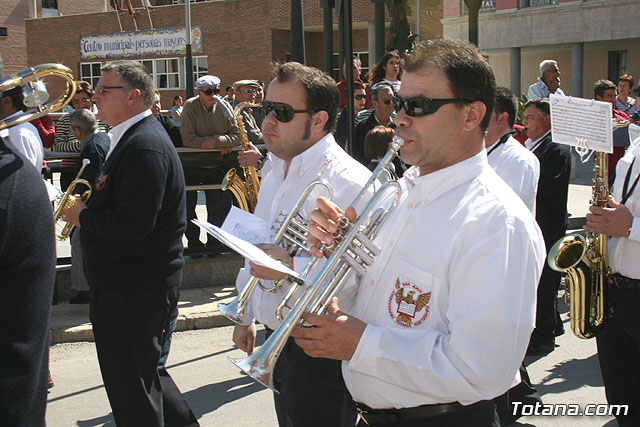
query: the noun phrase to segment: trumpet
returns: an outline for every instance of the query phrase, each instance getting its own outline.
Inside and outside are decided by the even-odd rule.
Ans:
[[[0,93],[23,85],[24,104],[31,109],[19,115],[0,122],[0,130],[30,121],[48,114],[57,111],[70,102],[76,91],[76,86],[73,75],[70,69],[60,64],[47,63],[25,69],[7,77],[0,79]],[[44,104],[49,98],[49,94],[44,83],[40,79],[48,76],[57,76],[66,80],[66,88],[64,93],[55,100],[48,104]]]
[[[65,193],[59,196],[54,202],[56,204],[56,208],[54,212],[55,234],[58,240],[63,241],[67,239],[75,227],[75,225],[61,219],[64,210],[69,208],[75,204],[77,199],[74,193],[76,187],[81,184],[86,186],[89,188],[79,198],[84,202],[88,201],[92,193],[91,184],[86,180],[80,178],[85,168],[90,164],[90,160],[86,158],[82,160],[82,165],[75,179],[70,184]]]
[[[340,220],[338,235],[335,242],[330,245],[322,245],[321,250],[332,254],[312,281],[305,284],[303,293],[275,331],[255,353],[245,358],[229,359],[237,366],[255,380],[277,392],[273,382],[273,372],[279,356],[293,330],[297,326],[304,324],[303,317],[306,313],[322,314],[331,300],[353,272],[359,275],[365,275],[367,267],[372,264],[376,256],[380,254],[381,248],[373,241],[398,204],[401,192],[400,185],[395,181],[388,181],[381,186],[369,200],[359,217],[352,225],[345,217]],[[384,168],[393,158],[404,142],[401,138],[395,137],[391,148],[377,166],[369,180],[350,205],[355,206],[366,194]],[[390,203],[386,207],[378,206],[382,198]],[[388,198],[388,193],[393,193]]]
[[[286,242],[292,246],[288,251],[290,256],[295,255],[299,250],[307,251],[306,243],[308,222],[297,218],[305,202],[313,190],[319,187],[325,187],[328,192],[328,197],[332,199],[332,188],[326,181],[319,179],[322,173],[331,160],[325,158],[322,166],[316,177],[316,179],[309,183],[303,192],[299,197],[275,236],[274,243],[279,245]],[[227,304],[219,304],[218,309],[224,316],[236,323],[241,323],[248,304],[255,290],[260,286],[263,290],[273,292],[277,289],[278,284],[274,284],[272,288],[265,288],[261,283],[260,279],[252,276],[239,294],[234,300]]]

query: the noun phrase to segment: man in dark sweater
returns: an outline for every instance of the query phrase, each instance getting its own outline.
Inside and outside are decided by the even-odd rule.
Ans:
[[[150,108],[154,101],[154,89],[152,79],[142,65],[133,61],[115,61],[104,66],[93,98],[99,110],[98,117],[111,126],[111,143],[102,170],[95,183],[94,192],[86,207],[80,202],[64,212],[63,218],[79,226],[87,276],[92,293],[90,314],[102,376],[117,426],[185,426],[198,424],[175,384],[164,368],[158,367],[161,351],[160,342],[163,329],[178,300],[184,262],[182,240],[185,227],[185,183],[180,161],[172,143],[162,126],[151,114]]]
[[[44,426],[48,383],[49,317],[55,277],[55,247],[53,217],[50,203],[44,183],[40,175],[26,158],[8,148],[4,140],[0,138],[0,298],[5,304],[0,313],[0,321],[3,326],[0,332],[0,424],[9,426]]]

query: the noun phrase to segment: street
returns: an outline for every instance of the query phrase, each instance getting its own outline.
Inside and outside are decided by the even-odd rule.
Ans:
[[[169,371],[188,401],[202,426],[269,427],[277,425],[270,392],[241,373],[227,358],[242,357],[243,353],[231,346],[231,326],[211,329],[175,333],[168,363]],[[47,425],[51,427],[88,426],[115,426],[102,383],[93,342],[57,344],[51,348],[51,371],[56,384],[50,393],[47,414]],[[561,311],[567,332],[557,340],[558,348],[546,357],[527,358],[526,362],[532,380],[542,395],[545,404],[553,403],[586,405],[606,403],[597,358],[595,340],[580,340],[571,333],[567,318],[567,307],[561,302]],[[521,419],[515,426],[558,427],[563,426],[618,426],[612,416],[547,417],[542,416],[530,416]],[[259,340],[263,340],[263,332],[259,333]]]

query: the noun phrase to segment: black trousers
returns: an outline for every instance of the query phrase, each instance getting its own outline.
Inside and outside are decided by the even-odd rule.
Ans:
[[[231,191],[211,190],[205,191],[207,214],[207,221],[217,226],[221,226],[225,218],[231,207],[233,197]],[[224,166],[217,166],[212,168],[194,167],[185,167],[184,170],[186,185],[220,184],[229,168]],[[187,224],[185,234],[188,241],[188,247],[192,248],[205,246],[199,239],[201,229],[190,221],[196,218],[197,191],[187,191],[186,196]],[[219,243],[214,237],[208,237],[207,246],[216,247]]]
[[[629,412],[627,416],[616,416],[619,427],[640,426],[640,289],[621,289],[611,285],[610,293],[614,309],[614,315],[596,337],[599,361],[604,383],[607,400],[610,405],[629,405]]]
[[[381,424],[373,423],[367,424],[361,419],[357,427],[385,426],[402,427],[477,427],[497,427],[500,425],[496,411],[496,407],[493,401],[489,401],[473,405],[468,409],[463,411],[444,414],[416,420],[395,422],[392,424]]]
[[[543,271],[538,285],[537,294],[536,320],[534,329],[531,338],[531,342],[536,342],[544,344],[555,343],[555,330],[558,322],[557,307],[557,299],[558,291],[561,279],[561,273],[551,269],[545,259]],[[558,240],[566,234],[566,228],[552,230],[542,230],[547,253],[555,243]]]
[[[522,416],[521,410],[522,405],[519,406],[519,412],[514,414],[514,409],[513,402],[520,402],[524,405],[534,405],[538,403],[542,404],[542,400],[538,392],[532,384],[523,361],[519,370],[521,378],[520,383],[514,386],[503,395],[493,399],[497,411],[501,426],[505,427],[510,425],[515,421]]]
[[[280,427],[352,427],[356,425],[357,413],[354,403],[343,381],[341,369],[341,361],[319,358],[308,357],[299,346],[290,338],[282,352],[279,358],[274,371],[274,382],[281,394],[274,393],[275,407]]]
[[[179,297],[179,287],[164,289],[121,290],[117,289],[92,289],[90,314],[101,373],[116,423],[120,427],[163,427],[198,425],[195,417],[175,384],[165,369],[158,366],[161,352],[161,336],[170,314],[175,307]]]

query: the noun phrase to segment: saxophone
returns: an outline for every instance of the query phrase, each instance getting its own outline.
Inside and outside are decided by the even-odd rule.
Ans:
[[[258,176],[256,167],[242,167],[245,181],[238,175],[235,168],[230,169],[225,176],[222,183],[222,191],[230,190],[238,203],[240,208],[249,212],[253,212],[257,203],[258,192],[260,187],[260,182]],[[234,108],[233,113],[241,141],[241,146],[244,151],[248,151],[250,144],[242,116],[242,110],[245,108],[252,108],[259,107],[259,105],[247,102],[242,102]]]
[[[607,236],[603,234],[597,234],[584,231],[580,231],[567,235],[556,242],[549,252],[548,259],[549,266],[554,270],[567,273],[568,300],[570,308],[570,321],[572,330],[577,337],[584,339],[592,338],[602,329],[609,315],[609,307],[607,299],[607,293],[608,279],[611,274],[608,264],[607,247]],[[608,180],[607,153],[598,151],[595,155],[594,177],[592,189],[591,206],[606,207],[608,194]]]

